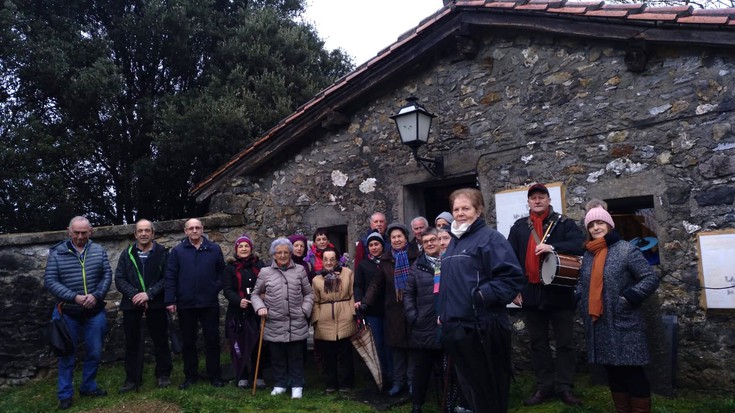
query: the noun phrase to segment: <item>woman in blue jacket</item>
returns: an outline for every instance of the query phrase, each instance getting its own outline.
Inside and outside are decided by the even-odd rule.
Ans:
[[[482,195],[477,189],[465,188],[452,192],[450,199],[454,220],[451,226],[452,239],[442,260],[439,293],[440,311],[438,320],[442,329],[442,342],[454,365],[462,391],[472,411],[490,413],[507,411],[511,373],[511,332],[506,307],[520,291],[525,283],[525,277],[510,245],[500,233],[488,227],[481,217],[484,210]]]

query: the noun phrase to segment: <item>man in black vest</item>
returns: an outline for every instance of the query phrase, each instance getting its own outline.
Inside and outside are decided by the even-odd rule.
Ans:
[[[531,362],[535,375],[535,392],[523,403],[529,406],[543,403],[556,393],[566,405],[580,405],[582,401],[572,393],[576,362],[576,355],[573,338],[575,307],[574,289],[566,286],[544,285],[541,279],[541,270],[543,258],[548,254],[554,252],[575,255],[583,255],[584,234],[574,221],[563,216],[553,210],[548,189],[542,184],[538,183],[530,187],[527,194],[530,215],[517,220],[511,228],[508,238],[523,269],[528,282],[522,291],[514,301],[516,305],[522,306],[525,316],[525,321],[531,344]],[[552,352],[549,341],[549,326],[553,328],[556,347],[556,358],[552,357]]]
[[[164,388],[170,386],[170,376],[172,369],[172,360],[168,342],[167,311],[164,302],[164,277],[168,256],[168,250],[154,241],[154,226],[149,220],[141,219],[136,223],[134,234],[137,241],[121,252],[115,274],[115,284],[122,297],[120,308],[123,312],[123,326],[125,337],[125,364],[126,380],[118,392],[123,393],[138,389],[142,381],[144,350],[144,338],[142,334],[142,323],[145,318],[154,346],[154,352],[156,364],[155,371],[158,386]]]

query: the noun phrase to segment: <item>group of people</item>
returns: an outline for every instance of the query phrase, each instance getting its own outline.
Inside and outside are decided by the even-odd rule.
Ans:
[[[529,216],[515,221],[507,239],[485,223],[483,194],[473,188],[456,189],[449,198],[451,210],[436,217],[433,228],[424,217],[413,218],[409,227],[397,221],[389,224],[381,211],[369,216],[369,228],[357,242],[353,272],[331,242],[327,230],[319,229],[312,235],[312,246],[301,233],[273,240],[269,248],[271,264],[259,260],[251,238],[244,234],[236,240],[232,261],[226,265],[221,249],[205,237],[203,225],[197,218],[185,222],[185,238],[169,251],[154,241],[153,223],[142,219],[135,224],[135,242],[120,253],[114,281],[123,298],[120,304],[126,341],[125,381],[119,392],[135,391],[142,383],[143,351],[142,324],[145,319],[154,347],[157,386],[169,387],[172,367],[167,331],[171,313],[178,315],[183,341],[184,380],[178,388],[185,390],[199,380],[196,344],[199,324],[204,336],[206,367],[211,386],[221,387],[218,292],[222,291],[228,302],[225,323],[238,388],[266,386],[258,365],[257,337],[265,341],[273,380],[272,396],[291,390],[291,398],[303,397],[306,341],[312,326],[316,353],[324,376],[326,393],[350,391],[355,384],[351,336],[356,333],[355,315],[363,316],[372,330],[389,396],[410,392],[413,413],[421,413],[432,377],[443,377],[442,402],[448,411],[507,412],[512,373],[509,303],[521,306],[531,345],[531,362],[535,376],[534,392],[523,403],[530,406],[543,403],[555,396],[571,406],[583,403],[572,391],[576,360],[573,332],[575,309],[579,309],[585,327],[588,362],[605,366],[616,412],[650,412],[650,386],[642,366],[649,362],[641,303],[656,290],[659,281],[641,252],[614,232],[615,223],[602,201],[588,204],[583,232],[574,221],[553,210],[548,189],[540,183],[528,189]],[[105,250],[89,239],[93,229],[86,218],[74,217],[68,226],[69,238],[51,248],[45,275],[46,288],[60,301],[52,316],[65,319],[76,341],[83,336],[87,349],[79,395],[102,396],[107,393],[94,382],[106,324],[103,301],[113,278]],[[542,262],[550,254],[584,255],[576,286],[545,284],[541,277]],[[58,399],[62,410],[72,406],[74,357],[59,357]],[[460,389],[460,396],[452,398],[451,388]]]

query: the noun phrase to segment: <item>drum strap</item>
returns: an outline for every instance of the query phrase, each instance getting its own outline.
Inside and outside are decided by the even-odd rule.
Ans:
[[[552,231],[563,215],[552,212],[557,217],[554,221],[550,223],[542,239],[539,235],[534,228],[529,216],[529,224],[531,228],[531,233],[537,245],[545,242]]]

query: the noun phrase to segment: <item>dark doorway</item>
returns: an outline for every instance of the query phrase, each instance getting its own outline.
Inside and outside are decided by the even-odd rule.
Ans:
[[[658,237],[657,239],[658,225],[654,211],[654,197],[650,196],[642,196],[608,199],[604,200],[608,203],[608,209],[612,217],[615,224],[615,230],[620,234],[622,238],[631,242],[640,250],[651,265],[658,265],[660,261],[658,249]]]
[[[434,226],[434,220],[441,212],[448,211],[450,212],[449,197],[454,190],[468,187],[473,188],[478,188],[477,181],[475,175],[461,177],[438,181],[407,186],[404,212],[406,224],[416,216],[425,216],[429,222],[430,226]]]

